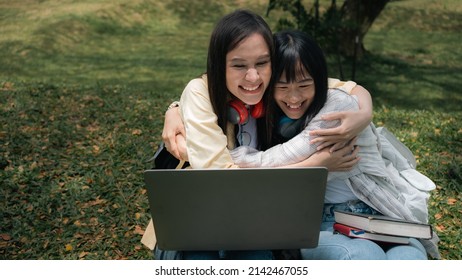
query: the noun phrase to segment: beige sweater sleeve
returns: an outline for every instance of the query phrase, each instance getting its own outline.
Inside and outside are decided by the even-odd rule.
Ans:
[[[217,117],[213,111],[207,86],[206,77],[195,79],[188,83],[182,94],[180,101],[180,113],[184,123],[186,134],[186,146],[190,165],[193,169],[208,168],[231,168],[236,167],[234,164],[228,149],[228,141],[227,137],[217,123]]]
[[[338,79],[332,78],[328,78],[328,88],[330,89],[334,89],[336,88],[344,91],[348,93],[350,93],[357,84],[355,82],[351,81],[346,81],[348,82],[341,81]]]
[[[153,222],[152,218],[149,223],[141,240],[141,243],[147,247],[151,250],[153,251],[157,241],[156,237]]]

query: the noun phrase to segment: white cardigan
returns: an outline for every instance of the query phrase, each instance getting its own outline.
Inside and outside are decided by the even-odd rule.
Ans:
[[[427,177],[415,170],[404,156],[400,154],[387,138],[378,134],[375,126],[371,123],[358,137],[356,144],[360,147],[359,151],[360,161],[352,170],[343,172],[330,172],[328,180],[339,179],[344,181],[356,197],[383,214],[392,217],[418,222],[428,223],[428,210],[427,203],[429,196],[429,191],[435,189],[435,184]],[[274,167],[292,164],[302,161],[316,152],[317,144],[308,144],[312,138],[308,132],[312,130],[338,126],[339,121],[325,121],[321,118],[323,114],[342,111],[356,110],[360,107],[354,97],[340,90],[329,90],[326,103],[322,110],[309,122],[301,133],[284,143],[273,147],[265,151],[259,151],[246,146],[238,147],[231,152],[234,162],[241,167]],[[438,259],[439,255],[436,244],[438,239],[435,233],[435,240],[430,245],[425,241],[421,242],[426,246],[428,254]],[[390,138],[395,136],[384,130]]]

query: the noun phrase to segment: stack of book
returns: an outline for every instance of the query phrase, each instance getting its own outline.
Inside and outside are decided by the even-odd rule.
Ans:
[[[409,244],[409,238],[429,239],[432,238],[432,229],[431,225],[401,220],[379,215],[373,215],[340,211],[334,211],[335,217],[334,231],[347,236],[355,238],[362,238],[380,242],[400,244]]]

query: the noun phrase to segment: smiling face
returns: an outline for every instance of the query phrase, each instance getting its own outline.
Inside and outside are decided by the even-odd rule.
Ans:
[[[270,52],[265,40],[260,34],[255,33],[250,36],[241,42],[232,50],[226,56],[226,84],[229,91],[237,98],[249,105],[255,105],[261,100],[270,81],[271,75],[271,63]]]
[[[302,117],[313,101],[315,94],[315,86],[314,81],[310,74],[303,68],[297,73],[295,81],[287,82],[285,73],[284,71],[275,86],[274,97],[276,102],[286,116],[292,119],[298,119]]]

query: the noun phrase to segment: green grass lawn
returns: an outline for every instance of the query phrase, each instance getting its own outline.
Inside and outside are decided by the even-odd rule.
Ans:
[[[0,205],[1,209],[0,240],[0,259],[152,259],[152,253],[140,243],[141,235],[150,217],[142,174],[150,165],[147,161],[160,140],[164,111],[170,102],[178,98],[187,82],[204,71],[209,34],[220,16],[238,7],[248,7],[264,15],[267,1],[183,1],[126,0],[72,1],[14,1],[0,0]],[[461,201],[462,103],[462,54],[459,32],[462,20],[462,4],[455,0],[410,0],[389,3],[365,39],[368,54],[359,64],[356,80],[371,91],[375,109],[374,121],[394,132],[415,154],[419,163],[418,170],[433,179],[439,187],[431,195],[430,206],[431,222],[441,239],[440,249],[444,259],[462,259],[462,205]],[[273,25],[277,19],[270,16],[267,21]]]

